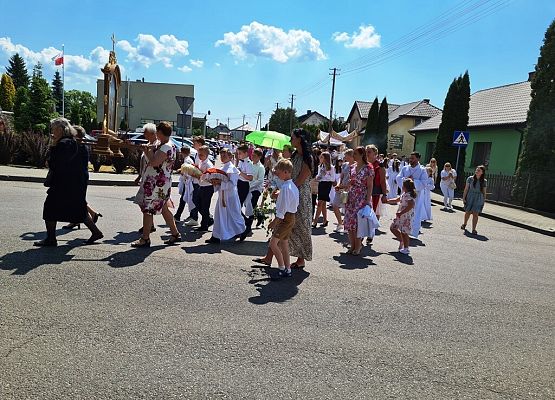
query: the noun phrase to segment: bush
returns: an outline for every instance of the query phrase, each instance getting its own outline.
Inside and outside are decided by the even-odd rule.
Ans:
[[[11,130],[8,130],[0,134],[0,164],[8,164],[13,163],[19,150],[21,137]]]
[[[21,144],[20,149],[27,164],[40,168],[45,168],[50,146],[50,137],[47,135],[28,132],[21,135]]]

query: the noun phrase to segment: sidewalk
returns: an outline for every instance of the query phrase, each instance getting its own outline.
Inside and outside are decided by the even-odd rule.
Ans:
[[[486,203],[482,216],[490,219],[520,227],[546,235],[555,236],[555,219],[515,208],[488,203]],[[0,165],[0,181],[15,181],[43,183],[47,173],[47,169],[39,169],[27,167],[20,167]],[[134,180],[137,176],[133,174],[97,173],[91,172],[90,177],[89,184],[99,186],[135,186]],[[432,202],[442,205],[444,200],[441,195],[432,192]],[[453,201],[454,208],[462,211],[463,207],[461,199],[457,199]],[[178,180],[174,179],[173,186],[177,186]]]
[[[481,216],[487,218],[519,227],[546,235],[555,236],[555,219],[516,208],[508,207],[503,206],[486,202]],[[443,206],[443,196],[433,192],[431,194],[432,202]],[[459,210],[463,210],[463,203],[461,199],[455,199],[452,204],[455,209]]]

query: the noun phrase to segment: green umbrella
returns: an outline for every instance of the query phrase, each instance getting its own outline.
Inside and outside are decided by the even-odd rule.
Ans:
[[[246,141],[250,142],[258,146],[260,146],[282,150],[285,145],[290,144],[291,138],[288,136],[278,132],[272,131],[253,131],[245,137]]]

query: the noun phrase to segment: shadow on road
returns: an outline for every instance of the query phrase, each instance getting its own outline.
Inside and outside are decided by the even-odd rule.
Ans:
[[[484,242],[489,240],[489,238],[483,235],[477,234],[473,234],[470,232],[466,230],[465,229],[464,234],[465,236],[479,241],[484,241]]]
[[[368,250],[364,247],[359,256],[356,256],[345,253],[331,257],[338,263],[340,268],[348,270],[365,269],[372,265],[376,265],[371,259],[367,258],[368,254]],[[371,250],[375,256],[381,254]]]
[[[130,243],[134,241],[139,239],[142,235],[136,231],[131,231],[133,232],[117,232],[117,234],[112,238],[114,239],[106,240],[105,239],[104,243],[109,244],[117,244],[115,245]]]
[[[6,254],[0,258],[0,270],[13,270],[12,275],[24,275],[37,268],[47,264],[57,265],[71,261],[75,256],[67,254],[71,249],[83,243],[83,239],[74,239],[64,244],[57,247],[52,247],[34,248],[23,251],[18,251]]]
[[[228,241],[217,244],[204,244],[187,247],[183,247],[183,249],[186,253],[197,254],[212,254],[221,253],[224,251],[238,255],[259,257],[265,255],[268,247],[267,242],[251,241],[247,240],[243,242],[235,241]]]
[[[131,267],[135,266],[144,262],[146,258],[156,251],[168,247],[165,245],[159,245],[146,248],[130,248],[127,250],[115,253],[110,255],[103,259],[98,260],[107,262],[110,267],[115,268],[122,268]]]
[[[414,263],[412,258],[410,255],[406,255],[399,252],[392,251],[392,252],[387,253],[390,254],[392,256],[399,262],[406,265],[414,265]]]
[[[38,241],[43,239],[47,236],[45,231],[40,231],[42,232],[26,232],[20,235],[20,238],[25,241]],[[56,230],[56,237],[62,236],[77,229],[72,230],[70,229],[65,230],[60,228]],[[86,226],[85,229],[86,231]]]
[[[415,238],[410,237],[410,241],[409,245],[413,247],[423,247],[427,246],[420,240]]]
[[[258,292],[258,296],[249,297],[249,302],[258,305],[262,305],[270,303],[282,303],[294,297],[299,291],[299,285],[311,274],[304,269],[295,269],[292,273],[292,277],[275,280],[271,278],[278,272],[277,268],[272,268],[268,266],[252,266],[252,270],[248,272],[250,278],[249,283],[255,286]]]

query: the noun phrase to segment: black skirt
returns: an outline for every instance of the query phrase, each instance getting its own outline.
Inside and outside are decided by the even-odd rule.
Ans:
[[[320,181],[318,185],[318,200],[321,201],[325,201],[329,202],[330,200],[330,192],[333,185],[333,182],[329,181]]]

